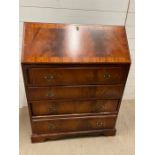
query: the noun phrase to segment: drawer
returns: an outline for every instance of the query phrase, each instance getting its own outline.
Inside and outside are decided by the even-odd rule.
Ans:
[[[101,67],[83,68],[79,68],[73,67],[75,68],[30,68],[28,71],[29,84],[38,86],[60,85],[72,85],[91,84],[119,84],[125,81],[126,77],[126,71],[122,68],[124,67]]]
[[[53,101],[49,100],[51,101],[35,101],[31,102],[32,114],[33,116],[50,115],[68,114],[73,114],[90,113],[108,112],[115,112],[117,111],[117,107],[119,100],[98,100],[80,101],[75,100],[71,101]]]
[[[78,117],[65,118],[57,119],[50,119],[38,120],[32,121],[32,127],[33,133],[38,134],[54,133],[63,132],[83,131],[94,130],[105,129],[109,129],[114,128],[116,120],[116,116],[114,115],[107,115],[105,116],[96,116]]]
[[[28,97],[30,101],[40,100],[59,99],[70,99],[89,98],[95,98],[112,99],[118,99],[121,97],[123,90],[123,86],[121,85],[100,85],[96,86],[92,85],[87,86],[87,85],[85,86],[66,86],[48,87],[28,87]]]

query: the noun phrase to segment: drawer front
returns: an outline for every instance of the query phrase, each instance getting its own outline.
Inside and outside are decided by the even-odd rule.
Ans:
[[[65,132],[82,131],[94,130],[103,129],[107,129],[114,128],[116,120],[116,116],[115,115],[111,115],[109,116],[97,116],[81,117],[63,118],[59,119],[47,120],[42,120],[32,121],[32,127],[33,133],[39,134],[52,133]]]
[[[121,85],[114,85],[94,86],[90,85],[92,86],[77,86],[75,87],[71,86],[67,86],[49,87],[29,87],[28,90],[28,94],[29,100],[33,101],[37,100],[41,100],[48,99],[46,100],[53,99],[69,99],[88,98],[94,98],[111,99],[118,99],[121,97],[123,90],[123,86]]]
[[[50,115],[68,114],[74,114],[87,113],[91,113],[108,112],[116,112],[117,110],[118,100],[98,100],[82,101],[78,101],[74,100],[76,101],[36,101],[31,103],[32,112],[33,116]]]
[[[101,68],[30,68],[28,74],[29,72],[29,83],[33,85],[39,86],[44,85],[48,86],[51,85],[69,85],[92,84],[119,84],[125,81],[126,77],[126,71],[122,69],[124,68],[118,67],[105,67]]]

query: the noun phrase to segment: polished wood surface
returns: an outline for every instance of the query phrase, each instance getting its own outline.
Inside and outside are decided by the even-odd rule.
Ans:
[[[110,136],[115,135],[116,132],[115,125],[121,102],[131,62],[130,57],[125,29],[123,26],[81,25],[53,24],[31,23],[24,23],[24,32],[22,56],[22,67],[25,87],[28,104],[32,133],[31,138],[32,142],[40,142],[51,139],[56,139],[76,136],[95,135],[101,135]]]
[[[95,116],[81,117],[63,118],[59,119],[41,120],[37,120],[32,122],[32,129],[33,133],[39,134],[48,133],[52,133],[57,132],[55,133],[62,132],[67,132],[91,130],[104,129],[106,129],[113,128],[115,125],[116,116],[114,115],[110,115],[112,116]]]
[[[51,68],[31,68],[28,70],[30,83],[28,83],[34,86],[37,85],[37,86],[62,85],[72,85],[91,84],[119,84],[123,82],[125,82],[127,73],[125,69],[127,68],[119,67],[90,67],[83,67],[57,68],[53,68],[49,67]],[[75,76],[70,76],[70,75],[74,75]]]
[[[32,23],[25,23],[24,26],[23,50],[22,59],[22,63],[130,63],[130,58],[128,44],[125,30],[125,26],[109,26],[95,25],[97,26],[91,25],[78,25],[72,24],[68,25],[62,24],[54,24]]]
[[[81,98],[85,99],[90,98],[111,99],[119,99],[122,95],[123,89],[123,85],[101,85],[97,86],[89,85],[90,86],[85,85],[83,86],[68,86],[50,87],[29,87],[28,90],[28,99],[32,101],[39,100],[59,99],[76,99]]]
[[[89,113],[89,114],[93,113],[106,112],[104,113],[116,112],[119,100],[84,100],[78,101],[72,100],[64,101],[50,100],[48,101],[35,101],[31,102],[31,104],[33,116],[52,115],[70,114],[76,114]]]

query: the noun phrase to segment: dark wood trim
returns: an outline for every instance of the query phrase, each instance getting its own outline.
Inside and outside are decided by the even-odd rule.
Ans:
[[[117,115],[118,113],[118,111],[113,111],[115,112],[104,112],[92,113],[88,113],[74,114],[66,114],[52,115],[38,116],[32,116],[32,119],[36,119],[34,120],[39,119],[37,120],[42,119],[48,119],[52,118],[56,119],[59,118],[57,119],[62,118],[75,117],[79,117],[79,116],[83,117],[84,116],[89,116],[87,117],[92,116],[99,116],[108,115],[106,116],[111,115]]]
[[[100,135],[105,136],[115,136],[116,132],[116,131],[115,127],[114,129],[110,129],[98,130],[82,131],[74,132],[67,132],[67,133],[65,132],[61,133],[45,134],[32,134],[31,139],[32,143],[41,142],[47,141],[50,140],[58,140],[64,138],[62,139],[68,138],[79,137],[83,136],[81,137],[88,136],[102,136]]]
[[[26,76],[27,78],[27,74],[24,66],[22,65],[21,64],[22,69],[23,79],[25,87],[26,98],[28,98],[28,93],[26,83],[27,83],[26,78],[27,80]],[[27,99],[28,108],[29,116],[29,117],[31,125],[31,131],[32,129],[32,113],[31,106],[28,101]]]

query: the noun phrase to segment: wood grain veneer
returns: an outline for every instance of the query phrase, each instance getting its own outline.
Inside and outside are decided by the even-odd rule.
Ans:
[[[110,136],[115,135],[116,131],[115,126],[125,85],[127,78],[131,62],[127,39],[124,26],[113,26],[91,25],[64,24],[30,23],[24,23],[24,33],[22,51],[22,67],[25,87],[29,111],[32,130],[32,134],[31,138],[32,142],[39,142],[51,139],[56,139],[76,136],[93,135],[101,135]]]
[[[23,49],[22,62],[25,63],[126,63],[130,63],[130,58],[129,51],[126,34],[124,26],[110,26],[96,25],[98,26],[90,25],[83,25],[69,24],[71,25],[63,24],[53,24],[31,23],[24,23],[24,30]]]

